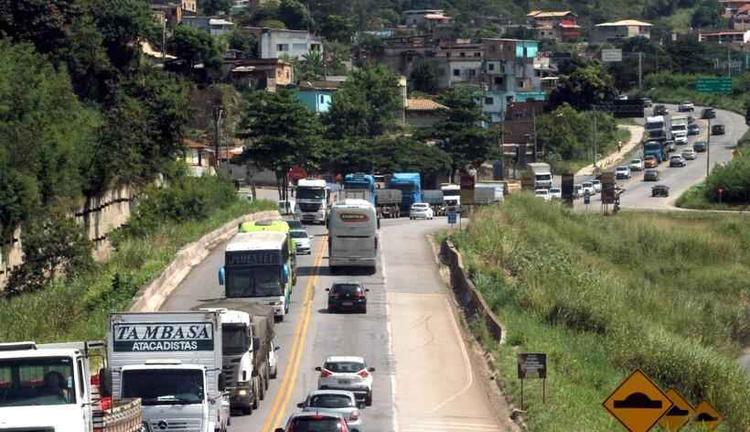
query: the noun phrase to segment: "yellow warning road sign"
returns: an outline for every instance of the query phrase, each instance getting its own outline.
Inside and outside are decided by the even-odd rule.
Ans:
[[[659,422],[659,426],[668,432],[677,432],[693,419],[695,414],[695,410],[682,394],[670,387],[666,392],[673,405],[661,419]]]
[[[630,432],[647,432],[654,427],[662,416],[669,411],[673,404],[669,398],[646,374],[639,370],[636,370],[622,382],[603,403],[606,410],[614,417]]]
[[[695,415],[693,419],[696,423],[700,423],[709,431],[713,431],[723,419],[720,413],[707,401],[703,401],[695,407]]]

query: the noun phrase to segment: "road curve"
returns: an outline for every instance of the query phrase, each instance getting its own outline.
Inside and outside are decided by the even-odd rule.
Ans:
[[[274,427],[281,427],[309,391],[316,388],[317,374],[314,370],[327,355],[362,355],[376,369],[373,390],[373,405],[363,410],[364,432],[440,432],[444,431],[489,432],[512,430],[514,426],[507,419],[508,413],[489,402],[486,379],[482,376],[473,353],[465,346],[447,290],[440,277],[425,234],[447,225],[444,217],[429,222],[403,219],[383,220],[380,236],[382,247],[377,274],[371,275],[332,276],[328,272],[325,247],[325,227],[311,226],[307,228],[315,237],[312,256],[300,256],[298,260],[299,278],[293,294],[290,315],[277,326],[277,342],[281,347],[278,379],[272,381],[266,398],[251,416],[233,416],[230,431],[249,431],[272,432]],[[187,310],[204,301],[222,297],[223,293],[217,283],[216,271],[223,262],[223,244],[193,269],[164,305],[163,310]],[[353,279],[361,281],[370,289],[367,315],[326,314],[326,289],[334,280]]]

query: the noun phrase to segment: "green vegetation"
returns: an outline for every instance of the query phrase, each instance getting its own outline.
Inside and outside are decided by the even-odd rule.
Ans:
[[[647,94],[655,101],[674,103],[679,103],[684,100],[689,100],[699,105],[710,106],[735,112],[742,115],[746,115],[746,109],[750,104],[750,72],[734,78],[734,88],[730,94],[708,93],[703,93],[695,91],[695,82],[700,78],[713,76],[690,74],[683,74],[666,72],[648,75],[645,80],[645,87],[652,89]]]
[[[665,388],[675,386],[696,403],[704,398],[711,401],[728,418],[719,430],[730,431],[748,430],[750,423],[747,402],[750,398],[750,380],[734,361],[750,340],[747,279],[750,275],[750,233],[745,218],[719,215],[629,213],[607,218],[579,213],[524,195],[511,197],[502,207],[484,210],[475,216],[466,231],[452,235],[477,286],[507,328],[507,344],[488,346],[495,354],[501,375],[507,377],[506,388],[517,399],[520,385],[515,378],[515,352],[548,352],[547,405],[542,405],[534,383],[526,387],[527,421],[532,431],[612,431],[620,428],[600,404],[631,369],[641,368]]]
[[[677,207],[695,209],[732,210],[744,211],[750,208],[750,155],[747,150],[743,148],[735,151],[734,158],[726,164],[715,166],[705,182],[692,187],[677,199]],[[722,193],[718,194],[720,189]]]
[[[275,209],[274,203],[263,201],[250,203],[237,198],[231,185],[215,178],[186,178],[167,188],[147,190],[131,223],[113,236],[114,251],[108,263],[93,264],[86,270],[52,281],[44,290],[10,298],[0,302],[0,341],[32,340],[42,342],[97,339],[105,336],[108,313],[126,309],[139,289],[161,273],[172,260],[179,248],[239,216],[256,211]]]

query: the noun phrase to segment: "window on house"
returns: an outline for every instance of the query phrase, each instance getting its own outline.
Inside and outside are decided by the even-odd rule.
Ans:
[[[325,103],[325,99],[324,95],[321,95],[320,98],[320,102],[321,104]]]
[[[492,97],[485,97],[485,104],[488,105],[493,105],[494,103],[494,98]]]
[[[277,44],[277,51],[282,52],[290,51],[289,50],[289,45],[287,44]]]
[[[522,88],[524,88],[524,85],[525,83],[523,79],[519,79],[517,83],[517,87]]]
[[[310,51],[320,51],[321,47],[321,45],[316,43],[314,43],[310,45]]]
[[[488,70],[490,71],[494,71],[495,69],[495,64],[493,63],[489,63],[488,66]]]
[[[288,69],[286,72],[286,78],[289,79],[290,79],[290,72]]]
[[[506,96],[506,102],[508,103],[512,103],[514,98],[511,94],[510,96]]]
[[[474,57],[481,57],[481,52],[475,52],[474,55]]]
[[[504,80],[503,77],[495,77],[494,80],[494,84],[498,85],[502,85],[504,84]]]
[[[453,69],[453,76],[455,77],[459,77],[460,75],[460,69]]]
[[[476,70],[472,69],[471,69],[468,71],[469,77],[475,77],[476,75]]]

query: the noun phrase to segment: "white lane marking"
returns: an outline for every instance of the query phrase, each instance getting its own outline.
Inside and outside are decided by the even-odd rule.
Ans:
[[[472,387],[474,379],[473,369],[470,358],[456,319],[450,304],[446,297],[445,302],[447,311],[451,319],[452,327],[453,327],[456,339],[459,343],[464,362],[464,368],[466,372],[466,384],[462,389],[439,404],[433,408],[431,412],[436,412],[449,403],[454,400],[467,391]]]
[[[383,248],[381,255],[381,265],[385,298],[386,330],[387,330],[388,346],[388,358],[390,362],[391,403],[392,407],[392,432],[398,432],[397,410],[396,401],[396,385],[395,357],[393,349],[393,337],[392,326],[390,316],[390,307],[388,298],[387,271],[386,272],[385,248]]]
[[[456,431],[469,432],[502,432],[503,430],[499,427],[493,424],[483,423],[448,422],[447,422],[435,421],[421,421],[408,426],[402,432],[452,432]]]

